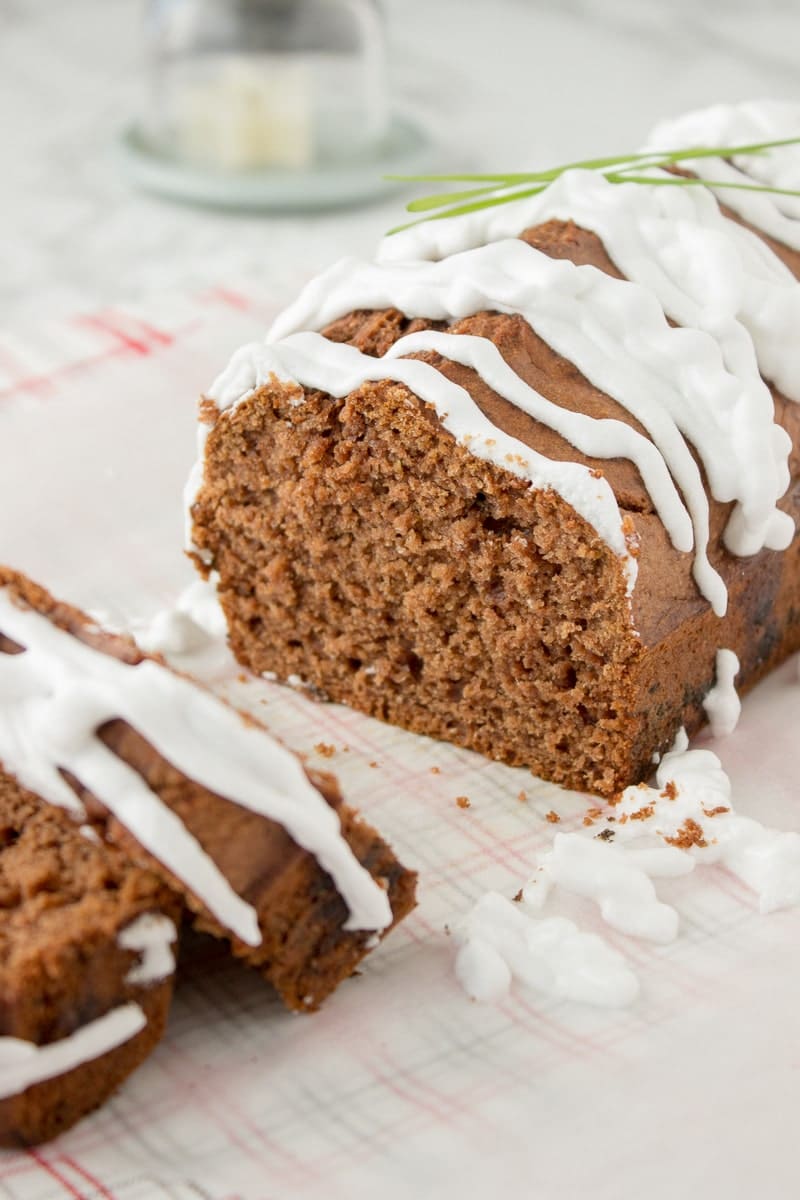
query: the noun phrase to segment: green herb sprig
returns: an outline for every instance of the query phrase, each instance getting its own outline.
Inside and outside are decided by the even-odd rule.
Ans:
[[[405,209],[410,213],[425,213],[422,217],[391,229],[390,235],[427,221],[451,217],[497,206],[540,193],[566,171],[574,169],[594,170],[602,174],[609,183],[631,183],[661,186],[700,186],[800,197],[800,191],[735,181],[711,181],[692,175],[652,176],[643,172],[678,167],[697,159],[712,157],[730,159],[737,155],[757,155],[778,147],[800,144],[798,137],[735,146],[695,147],[663,152],[644,152],[576,161],[542,171],[528,173],[391,175],[387,179],[401,182],[448,183],[468,183],[481,185],[463,190],[442,191],[410,202]]]

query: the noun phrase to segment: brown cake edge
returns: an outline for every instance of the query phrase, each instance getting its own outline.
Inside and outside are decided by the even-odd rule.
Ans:
[[[87,838],[65,811],[50,805],[0,769],[0,901],[4,918],[0,930],[0,1037],[17,1037],[39,1046],[54,1045],[121,1006],[135,1001],[142,1009],[147,1023],[134,1037],[73,1068],[0,1100],[0,1146],[39,1144],[66,1130],[102,1103],[150,1053],[162,1036],[173,988],[174,972],[151,983],[131,983],[125,978],[140,954],[119,944],[120,934],[139,918],[156,913],[179,923],[181,903],[154,875],[128,862],[119,850]]]
[[[0,1147],[15,1148],[41,1144],[62,1134],[96,1110],[121,1088],[127,1079],[149,1056],[161,1040],[165,1031],[174,984],[171,978],[151,986],[137,1001],[145,1014],[146,1024],[138,1034],[104,1054],[90,1060],[63,1074],[33,1085],[18,1095],[0,1101]]]

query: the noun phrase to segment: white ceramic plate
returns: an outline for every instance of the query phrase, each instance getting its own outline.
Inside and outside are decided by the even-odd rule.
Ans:
[[[369,156],[361,156],[348,163],[325,164],[306,170],[267,168],[236,172],[225,172],[189,165],[167,156],[156,148],[137,124],[126,127],[119,136],[117,148],[124,171],[135,184],[176,201],[235,210],[256,211],[319,210],[376,200],[398,188],[398,183],[385,179],[387,175],[420,173],[431,166],[432,142],[426,131],[410,117],[395,112],[383,144]]]

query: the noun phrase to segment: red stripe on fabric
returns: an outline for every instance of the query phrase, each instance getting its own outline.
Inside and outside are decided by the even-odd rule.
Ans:
[[[74,1200],[90,1200],[86,1193],[78,1190],[56,1169],[54,1165],[47,1161],[40,1152],[30,1147],[26,1152],[37,1164],[40,1168],[44,1172],[54,1179],[64,1187],[66,1194],[74,1198]]]
[[[57,368],[45,375],[31,376],[16,381],[9,387],[0,391],[0,400],[6,399],[21,391],[48,391],[53,389],[59,379],[72,373],[123,355],[127,352],[126,347],[122,346],[117,346],[97,354]]]
[[[442,1124],[452,1124],[453,1115],[448,1100],[420,1078],[411,1078],[404,1084],[402,1072],[390,1073],[395,1064],[392,1058],[388,1055],[386,1069],[382,1067],[374,1057],[367,1059],[360,1056],[360,1061],[378,1083],[381,1084],[397,1097],[413,1107],[418,1107]],[[423,1087],[428,1094],[428,1098],[421,1094]]]
[[[97,1195],[107,1200],[115,1200],[114,1194],[95,1176],[89,1172],[72,1158],[62,1154],[59,1158],[59,1161],[64,1163],[68,1168],[85,1179],[96,1191]]]
[[[234,1104],[229,1104],[223,1112],[218,1109],[214,1098],[207,1100],[203,1091],[195,1088],[193,1078],[187,1073],[190,1069],[190,1061],[179,1047],[165,1042],[160,1051],[163,1069],[189,1093],[193,1094],[194,1101],[210,1119],[223,1129],[231,1144],[257,1165],[264,1167],[258,1148],[250,1145],[239,1136],[235,1122],[247,1127],[264,1148],[272,1152],[296,1173],[300,1166],[314,1172],[312,1165],[299,1159],[292,1151],[273,1139],[266,1130],[256,1125]]]
[[[517,848],[517,843],[522,839],[517,834],[508,839],[499,838],[486,828],[484,824],[475,818],[469,813],[465,813],[463,823],[459,823],[458,831],[466,841],[472,844],[476,849],[466,857],[473,858],[477,855],[508,870],[512,869],[509,857],[515,860],[530,874],[533,870],[528,855]]]
[[[252,307],[252,301],[248,298],[237,292],[225,287],[217,287],[212,290],[209,295],[222,301],[229,306],[240,311],[249,311]]]
[[[4,345],[0,342],[0,368],[13,378],[19,372],[21,365],[23,370],[27,369],[13,353]]]
[[[175,339],[173,335],[152,325],[138,317],[135,318],[137,327],[143,331],[144,335],[150,339],[151,343],[164,346],[170,346],[174,343]]]
[[[147,356],[151,354],[154,348],[139,350],[140,343],[121,338],[117,345],[56,368],[46,374],[29,376],[17,379],[9,386],[0,390],[0,401],[7,399],[19,392],[51,392],[62,378],[85,369],[90,369],[112,359],[122,357],[131,352]],[[174,344],[178,337],[192,332],[202,325],[199,319],[186,324],[171,337],[161,333],[159,344],[166,348]],[[89,318],[79,318],[80,323],[86,323],[94,320]]]
[[[121,329],[110,319],[101,315],[78,317],[75,323],[81,325],[100,330],[114,337],[122,346],[135,353],[146,356],[150,353],[151,347],[147,342],[131,337],[128,333]]]

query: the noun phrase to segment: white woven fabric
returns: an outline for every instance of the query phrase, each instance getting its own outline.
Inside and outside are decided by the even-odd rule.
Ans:
[[[487,887],[512,896],[555,831],[544,815],[555,808],[563,830],[579,826],[588,801],[466,752],[396,730],[337,707],[316,705],[286,687],[238,682],[233,668],[218,686],[255,710],[289,744],[339,775],[345,793],[393,843],[402,860],[420,871],[419,908],[316,1016],[287,1015],[257,976],[233,965],[218,946],[199,947],[184,969],[166,1039],[111,1103],[52,1146],[0,1157],[0,1198],[50,1200],[68,1195],[94,1200],[269,1200],[286,1197],[339,1199],[456,1196],[470,1200],[498,1194],[576,1200],[666,1200],[677,1195],[730,1198],[793,1195],[795,1118],[800,1099],[796,1007],[800,975],[800,912],[759,917],[753,895],[721,869],[708,869],[669,883],[667,899],[681,912],[681,937],[665,948],[612,936],[640,973],[643,994],[629,1010],[594,1010],[516,990],[497,1007],[471,1004],[455,982],[449,930]],[[0,558],[121,626],[170,603],[193,575],[182,554],[181,486],[194,456],[194,400],[236,344],[258,335],[269,314],[264,300],[223,291],[153,310],[106,313],[0,342]],[[747,699],[736,734],[714,746],[733,779],[738,808],[782,829],[800,828],[796,747],[800,689],[791,663]],[[589,903],[576,900],[553,909],[599,931]],[[330,759],[314,752],[320,742],[336,748]]]

